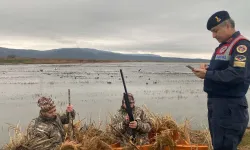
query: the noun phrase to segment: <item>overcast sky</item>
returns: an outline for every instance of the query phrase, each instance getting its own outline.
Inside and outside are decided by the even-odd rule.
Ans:
[[[212,35],[206,28],[207,19],[215,12],[221,10],[227,10],[236,23],[236,29],[240,31],[244,35],[250,38],[250,0],[153,0],[0,0],[0,47],[46,50],[57,48],[70,47],[92,48],[116,52],[129,53],[147,53],[158,54],[162,56],[187,57],[198,58],[210,58],[214,49],[218,44],[216,40],[212,38]]]

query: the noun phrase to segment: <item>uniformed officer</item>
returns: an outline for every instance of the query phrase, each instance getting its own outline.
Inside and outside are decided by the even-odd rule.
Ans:
[[[215,50],[209,65],[201,64],[199,69],[194,69],[193,72],[196,76],[204,80],[204,90],[208,96],[208,117],[209,127],[212,139],[214,150],[236,150],[242,138],[248,124],[249,118],[247,101],[245,96],[248,90],[250,81],[250,41],[243,36],[242,36],[240,32],[235,30],[235,23],[227,11],[220,11],[213,14],[208,20],[207,25],[207,29],[212,32],[212,35],[220,44]]]

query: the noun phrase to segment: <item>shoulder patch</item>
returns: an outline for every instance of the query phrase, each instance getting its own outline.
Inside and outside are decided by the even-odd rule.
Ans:
[[[246,61],[247,57],[246,59],[246,56],[242,55],[236,55],[235,57],[235,61],[243,62]]]
[[[247,51],[247,47],[244,45],[239,45],[236,49],[238,53],[245,53]]]
[[[235,61],[234,62],[233,66],[236,67],[240,67],[244,68],[245,67],[245,63],[247,62],[243,62]]]

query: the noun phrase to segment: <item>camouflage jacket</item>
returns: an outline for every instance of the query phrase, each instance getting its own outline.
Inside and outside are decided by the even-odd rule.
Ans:
[[[30,123],[27,130],[28,131],[27,135],[29,143],[29,145],[26,145],[32,149],[41,150],[55,150],[63,142],[65,137],[65,133],[64,129],[63,124],[68,124],[69,122],[68,113],[65,114],[61,115],[57,114],[56,118],[52,119],[48,119],[41,116],[41,115],[37,118],[33,119]],[[73,118],[75,117],[75,113],[74,111],[72,116]]]
[[[139,145],[149,144],[148,133],[149,133],[151,129],[151,125],[150,120],[146,115],[143,110],[139,107],[135,106],[132,110],[133,115],[135,120],[137,121],[137,128],[135,129],[136,139],[136,144]],[[118,112],[111,120],[111,121],[113,128],[121,133],[127,137],[131,137],[132,133],[132,129],[128,127],[128,121],[126,124],[125,118],[127,114],[128,113],[124,110],[126,109],[121,108]],[[118,137],[120,141],[119,141],[122,146],[126,143],[125,139],[118,133],[115,131],[112,132]]]

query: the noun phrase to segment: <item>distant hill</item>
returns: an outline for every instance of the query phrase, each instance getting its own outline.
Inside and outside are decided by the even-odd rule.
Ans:
[[[158,55],[148,54],[124,54],[111,52],[100,50],[85,48],[65,48],[55,49],[43,51],[33,50],[17,49],[13,49],[0,47],[0,56],[1,58],[11,56],[30,58],[39,58],[60,59],[82,59],[103,60],[115,60],[128,61],[126,60],[133,61],[154,61],[175,62],[208,62],[208,60],[202,59],[192,59],[184,58],[166,57],[162,57]]]

